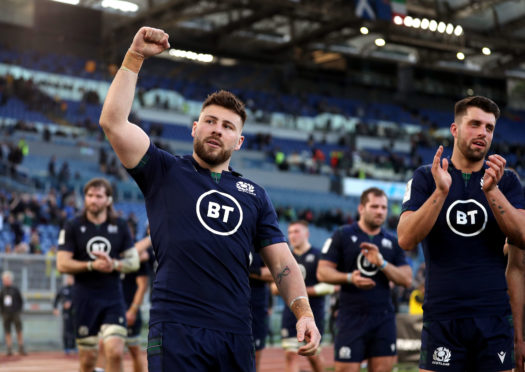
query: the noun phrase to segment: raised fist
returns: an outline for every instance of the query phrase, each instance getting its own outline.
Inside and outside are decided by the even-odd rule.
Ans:
[[[140,54],[145,58],[147,58],[158,54],[162,52],[170,47],[169,40],[168,42],[169,35],[163,31],[164,30],[148,27],[142,27],[136,34],[131,45],[129,49]]]

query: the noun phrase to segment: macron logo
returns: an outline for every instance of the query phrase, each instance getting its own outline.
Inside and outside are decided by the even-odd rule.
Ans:
[[[506,353],[507,352],[502,351],[498,353],[498,356],[502,364],[503,364],[505,359]]]

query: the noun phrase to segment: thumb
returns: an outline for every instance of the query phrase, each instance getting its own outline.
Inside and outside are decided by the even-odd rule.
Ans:
[[[305,326],[304,321],[301,320],[303,319],[300,319],[297,324],[296,329],[297,327],[297,339],[300,343],[301,342],[304,340],[305,334]]]

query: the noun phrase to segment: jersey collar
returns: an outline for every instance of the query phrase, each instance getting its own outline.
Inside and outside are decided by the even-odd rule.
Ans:
[[[206,168],[201,167],[198,163],[193,157],[192,155],[184,155],[183,158],[188,160],[189,159],[197,172],[210,172],[210,170]],[[230,166],[228,168],[228,172],[232,174],[233,176],[238,177],[242,177],[242,174],[236,171]]]
[[[478,171],[472,172],[472,175],[478,174],[482,173],[483,174],[488,167],[487,162],[487,161],[485,158],[482,168]],[[462,173],[462,171],[456,168],[453,163],[450,156],[449,156],[445,158],[448,160],[449,164],[449,169],[452,169],[457,172]]]

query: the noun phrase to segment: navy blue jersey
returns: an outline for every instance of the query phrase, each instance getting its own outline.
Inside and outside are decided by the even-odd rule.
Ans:
[[[192,156],[179,157],[160,150],[152,144],[137,167],[129,171],[144,194],[153,245],[158,264],[152,297],[150,323],[163,322],[178,322],[187,325],[250,335],[250,290],[248,276],[250,250],[252,246],[258,251],[261,247],[286,241],[279,228],[276,213],[264,189],[232,171],[223,171],[218,182],[213,179],[209,170],[200,167]]]
[[[95,225],[82,216],[79,216],[65,223],[64,229],[59,233],[59,250],[73,253],[73,259],[81,261],[94,261],[97,257],[91,252],[104,252],[114,259],[120,259],[120,254],[134,246],[127,223],[122,219],[117,219],[113,222],[107,221],[99,225]],[[74,296],[81,296],[95,292],[97,297],[113,299],[117,296],[122,296],[122,290],[118,271],[114,271],[110,273],[104,273],[94,270],[75,274]]]
[[[147,262],[141,262],[140,266],[138,271],[125,274],[121,274],[122,281],[122,285],[125,303],[128,309],[133,302],[134,297],[138,287],[136,282],[136,278],[140,276],[144,276],[148,277]]]
[[[466,185],[461,171],[455,168],[449,159],[448,171],[452,178],[452,184],[447,197],[435,224],[423,242],[426,270],[426,288],[423,308],[425,320],[443,320],[486,315],[503,315],[510,312],[505,275],[506,262],[503,253],[505,237],[499,227],[481,187],[485,166],[482,170],[472,173]],[[417,211],[435,190],[435,184],[431,171],[431,166],[427,165],[417,169],[408,184],[403,204],[403,211]],[[515,174],[506,170],[497,186],[515,208],[524,208],[524,203],[521,185]]]
[[[252,261],[249,269],[250,273],[252,273],[260,275],[261,269],[262,267],[266,267],[261,257],[258,253],[252,251]],[[252,290],[256,288],[262,288],[267,286],[267,282],[265,281],[250,277],[249,280],[250,286]]]
[[[310,287],[319,283],[316,276],[317,268],[321,253],[318,249],[312,247],[300,255],[297,254],[292,251],[293,255],[296,260],[304,278],[306,287]],[[316,321],[316,324],[320,332],[323,333],[324,325],[324,314],[325,296],[313,296],[309,298],[309,302]],[[283,308],[282,323],[282,328],[288,328],[290,331],[295,330],[296,322],[295,316],[287,305]],[[296,332],[290,332],[288,336],[295,336]]]
[[[350,225],[345,225],[337,229],[329,240],[324,245],[321,258],[336,263],[336,270],[343,272],[352,272],[359,269],[361,275],[372,278],[376,283],[376,287],[366,290],[360,289],[350,283],[341,285],[340,302],[340,313],[365,312],[395,312],[390,295],[389,281],[385,274],[375,265],[370,263],[361,252],[360,243],[366,242],[375,244],[385,260],[396,266],[408,265],[405,255],[394,236],[383,229],[376,236],[370,236],[361,230],[357,222]]]

